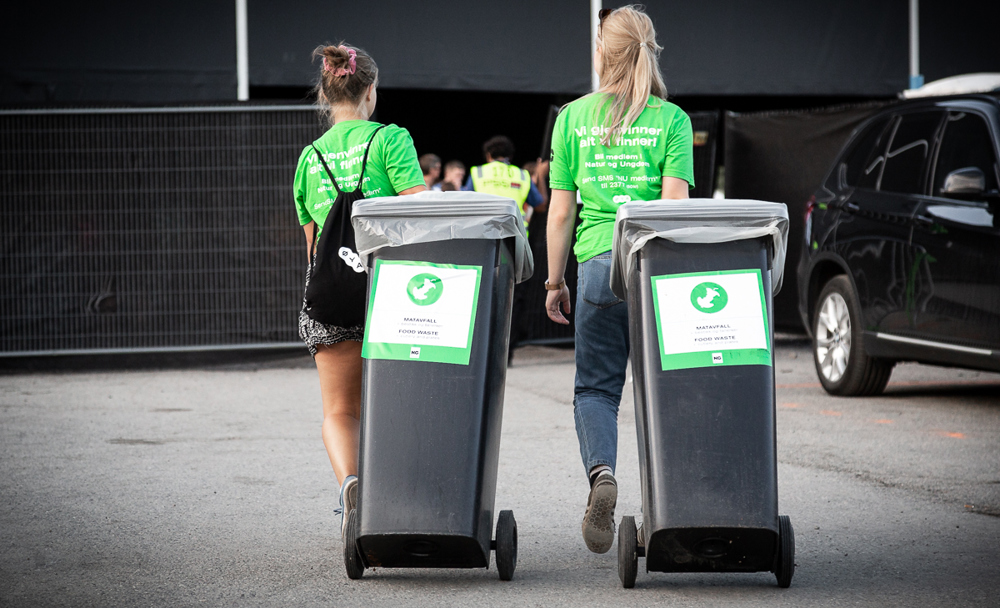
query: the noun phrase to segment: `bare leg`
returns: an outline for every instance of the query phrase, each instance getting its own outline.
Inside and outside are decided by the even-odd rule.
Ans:
[[[323,405],[322,437],[336,476],[341,484],[347,476],[357,474],[358,465],[362,372],[361,343],[356,341],[346,341],[330,346],[318,345],[315,360],[319,374]]]

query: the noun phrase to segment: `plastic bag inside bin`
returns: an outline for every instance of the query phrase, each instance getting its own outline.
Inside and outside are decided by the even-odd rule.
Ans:
[[[718,243],[765,237],[773,238],[771,266],[773,293],[777,295],[782,285],[787,243],[788,223],[787,208],[785,204],[750,200],[685,199],[681,200],[636,201],[624,204],[617,210],[613,239],[613,259],[610,282],[613,291],[620,299],[626,299],[626,278],[634,267],[636,253],[651,239],[661,238],[680,243]]]
[[[514,259],[515,281],[519,283],[529,279],[533,271],[533,258],[528,244],[520,210],[512,199],[470,191],[452,192],[425,191],[411,195],[366,199],[355,202],[352,213],[352,220],[359,254],[368,262],[368,257],[380,248],[457,239],[498,239],[515,238]]]

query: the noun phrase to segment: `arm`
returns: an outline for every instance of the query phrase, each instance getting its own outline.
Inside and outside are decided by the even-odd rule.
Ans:
[[[426,191],[427,189],[426,185],[417,185],[406,189],[398,193],[400,195],[405,195],[414,194],[422,191]]]
[[[550,192],[548,187],[549,179],[549,161],[539,159],[535,172],[537,189],[542,197],[542,202],[534,208],[539,212],[546,212],[548,207]]]
[[[306,242],[307,264],[311,264],[312,260],[311,258],[313,239],[313,233],[315,225],[315,221],[312,221],[307,224],[303,225],[302,227],[305,233]]]
[[[563,280],[572,239],[572,233],[575,221],[576,201],[575,191],[552,189],[547,220],[548,284],[556,284]],[[561,290],[547,291],[546,304],[546,312],[551,321],[568,326],[569,322],[562,313],[571,313],[571,303],[569,289],[564,285]]]
[[[685,180],[673,177],[662,177],[661,198],[679,200],[688,198],[689,185]]]

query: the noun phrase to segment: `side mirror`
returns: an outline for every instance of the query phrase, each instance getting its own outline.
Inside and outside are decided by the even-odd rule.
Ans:
[[[941,192],[942,195],[976,196],[984,194],[986,183],[985,176],[982,170],[976,167],[966,167],[952,171],[946,175]]]

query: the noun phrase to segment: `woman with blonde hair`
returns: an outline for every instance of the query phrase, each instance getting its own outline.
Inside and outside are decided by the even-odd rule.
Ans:
[[[570,296],[564,277],[576,213],[577,190],[582,201],[581,219],[573,249],[579,263],[575,323],[576,371],[574,413],[582,460],[591,486],[582,526],[583,539],[591,552],[606,553],[613,544],[617,486],[614,476],[617,452],[617,418],[629,353],[628,306],[614,295],[609,286],[613,227],[617,208],[629,200],[684,199],[693,185],[692,132],[690,119],[680,108],[666,100],[667,92],[658,67],[659,47],[651,19],[637,6],[601,10],[594,64],[600,82],[598,90],[567,105],[558,116],[553,132],[550,171],[551,194],[547,224],[548,268],[546,313],[555,323],[569,324],[563,313],[571,312]]]
[[[303,307],[299,319],[299,334],[313,355],[319,375],[323,409],[322,437],[334,472],[340,483],[341,530],[347,515],[356,503],[362,373],[361,344],[363,339],[365,274],[355,248],[349,213],[356,199],[416,193],[426,188],[413,142],[406,129],[369,121],[377,100],[378,68],[366,51],[343,44],[336,46],[321,46],[314,51],[314,57],[323,59],[317,91],[318,105],[330,121],[330,129],[300,154],[294,181],[295,205],[304,230],[309,261]]]

